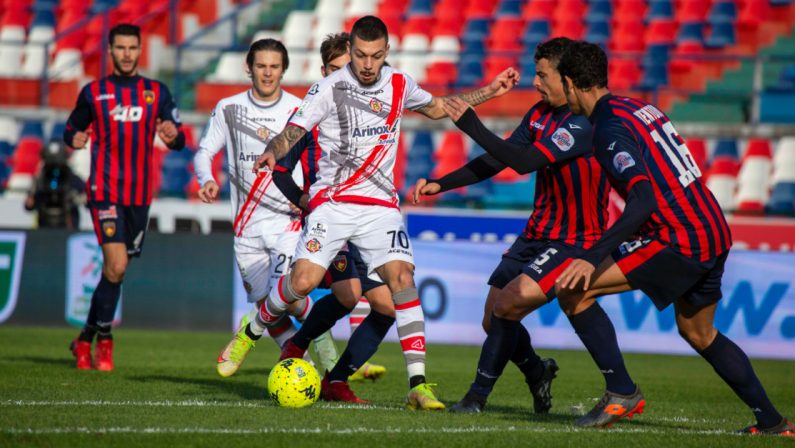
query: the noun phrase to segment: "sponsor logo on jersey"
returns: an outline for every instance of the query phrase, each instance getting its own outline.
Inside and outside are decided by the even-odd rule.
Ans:
[[[376,126],[364,128],[354,128],[352,134],[352,138],[366,137],[375,136],[396,132],[397,127],[395,126],[391,127],[384,125],[380,126]]]
[[[319,88],[318,84],[317,83],[313,85],[307,93],[307,95],[314,95],[318,92]]]
[[[573,130],[576,129],[582,129],[582,127],[573,123],[569,123],[569,128]]]
[[[569,150],[574,146],[575,140],[573,136],[569,131],[564,128],[560,128],[555,131],[551,137],[553,142],[560,150],[565,152]]]
[[[327,231],[327,227],[323,223],[319,222],[309,229],[308,236],[315,238],[325,238]]]
[[[332,264],[337,271],[341,272],[345,272],[345,271],[347,267],[347,259],[348,258],[343,255],[338,255],[334,260]]]
[[[111,205],[110,207],[104,210],[99,210],[98,213],[98,219],[100,220],[115,219],[118,217],[117,212],[115,205]]]
[[[238,161],[243,162],[255,162],[258,158],[260,154],[252,152],[241,152],[238,157]]]
[[[267,140],[270,134],[270,132],[267,128],[263,127],[259,127],[256,132],[258,137],[263,141]]]
[[[106,100],[115,99],[115,94],[111,93],[105,93],[107,94],[102,94],[95,97],[95,101],[102,101]]]
[[[530,126],[536,129],[542,130],[546,127],[544,125],[534,120],[530,122]]]
[[[613,163],[615,168],[619,173],[623,173],[627,169],[635,165],[636,163],[632,157],[628,152],[623,151],[616,154],[613,159]]]
[[[376,113],[380,113],[383,109],[383,103],[379,100],[376,98],[374,98],[370,100],[369,106],[372,111]]]
[[[116,233],[116,222],[114,221],[107,221],[102,223],[102,231],[105,236],[109,238],[112,238]]]
[[[322,247],[321,243],[319,242],[317,238],[313,238],[306,243],[306,248],[310,253],[314,253],[319,251]]]
[[[150,90],[144,90],[143,92],[143,96],[144,100],[147,105],[152,105],[155,101],[155,95],[154,91]]]

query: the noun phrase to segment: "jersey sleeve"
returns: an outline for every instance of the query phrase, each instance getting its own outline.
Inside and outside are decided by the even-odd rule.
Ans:
[[[83,87],[83,88],[78,96],[75,107],[69,115],[64,132],[63,138],[65,143],[71,147],[74,136],[79,131],[85,131],[90,125],[92,121],[91,107],[89,102],[90,94],[90,83]]]
[[[638,142],[632,132],[618,120],[611,120],[598,126],[594,131],[594,151],[598,161],[612,181],[613,185],[623,189],[624,194],[630,191],[633,185],[642,180],[649,180],[648,171]]]
[[[411,110],[417,109],[427,105],[433,100],[433,96],[418,85],[414,79],[407,75],[403,74],[406,80],[406,94],[404,104],[405,107]]]
[[[276,169],[279,171],[288,172],[292,172],[295,167],[301,159],[302,153],[312,145],[314,145],[314,139],[311,132],[307,132],[302,139],[295,144],[288,152],[285,157],[279,160],[276,165]]]
[[[564,161],[588,154],[592,153],[592,143],[593,135],[591,126],[587,119],[572,114],[564,120],[554,132],[550,135],[541,139],[534,144],[536,148],[543,152],[550,161],[554,163]]]
[[[204,129],[199,142],[199,148],[194,159],[194,166],[198,182],[201,187],[207,182],[214,179],[212,172],[212,162],[215,156],[225,145],[226,128],[223,119],[223,111],[219,103],[212,112],[207,124]]]
[[[333,85],[321,82],[313,85],[307,93],[301,104],[288,122],[288,125],[294,125],[300,127],[308,132],[312,129],[324,118],[329,114],[333,106]]]
[[[508,142],[518,146],[529,147],[534,143],[534,138],[530,130],[530,118],[534,110],[532,109],[527,112],[520,123],[506,140]]]
[[[158,117],[162,120],[169,120],[174,122],[178,128],[181,126],[181,121],[178,109],[169,89],[165,84],[161,83],[161,92],[159,113]]]

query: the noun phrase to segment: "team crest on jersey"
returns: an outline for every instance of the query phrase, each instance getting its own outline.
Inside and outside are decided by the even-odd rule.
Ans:
[[[313,95],[317,94],[319,89],[318,84],[314,84],[307,93],[307,95]]]
[[[151,105],[154,103],[155,99],[155,95],[154,91],[150,90],[144,90],[143,92],[143,96],[144,100],[147,105]]]
[[[318,238],[313,238],[306,243],[306,248],[310,253],[314,253],[319,251],[322,247],[321,243],[316,239]]]
[[[259,127],[256,132],[258,137],[262,140],[265,141],[269,137],[270,133],[268,129],[264,127]]]
[[[334,268],[340,272],[345,272],[345,271],[347,267],[347,258],[343,255],[338,255],[334,260],[332,264]]]
[[[630,154],[625,151],[623,151],[616,154],[613,159],[613,163],[615,168],[619,173],[623,173],[627,169],[635,165],[636,163]]]
[[[551,137],[554,144],[562,151],[566,151],[570,150],[573,146],[575,142],[574,136],[570,132],[564,128],[560,128],[555,131]]]
[[[370,100],[369,106],[372,111],[376,113],[380,113],[383,109],[383,103],[379,100],[376,98],[374,98]]]
[[[114,221],[107,221],[102,223],[102,231],[105,236],[109,238],[113,237],[116,233],[116,222]]]

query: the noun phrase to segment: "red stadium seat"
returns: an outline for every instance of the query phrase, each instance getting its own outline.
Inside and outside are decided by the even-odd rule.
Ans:
[[[580,17],[576,17],[572,17],[564,20],[554,22],[551,35],[554,36],[562,36],[577,40],[581,38],[585,30],[584,25]]]
[[[675,17],[678,22],[703,22],[705,19],[709,10],[710,3],[702,0],[680,0],[679,6],[675,9]]]
[[[12,174],[27,174],[32,175],[36,174],[40,158],[41,151],[43,147],[42,141],[38,138],[26,137],[22,137],[19,142],[12,157]]]
[[[555,0],[530,0],[524,5],[522,12],[522,18],[526,20],[537,19],[551,20],[555,9],[556,4]]]
[[[407,2],[405,1],[398,1],[384,0],[379,3],[377,10],[377,15],[382,18],[386,16],[391,17],[397,16],[401,16],[405,13]]]
[[[457,71],[456,64],[451,62],[436,62],[429,64],[426,68],[426,80],[424,85],[435,87],[447,87],[457,79]]]
[[[751,157],[761,157],[772,160],[772,149],[769,140],[764,138],[755,138],[749,140],[747,146],[746,150],[743,156],[743,161],[744,161]]]
[[[565,22],[570,21],[570,19],[576,18],[581,21],[587,10],[587,4],[581,0],[559,0],[553,12],[552,18],[554,22]]]
[[[613,17],[616,22],[642,21],[646,14],[646,2],[635,0],[619,0],[614,2],[614,6]]]
[[[707,169],[707,163],[708,161],[707,156],[707,152],[706,143],[704,139],[698,138],[689,138],[686,143],[691,155],[693,160],[700,169],[702,173],[706,173]]]
[[[484,62],[484,76],[482,80],[484,82],[489,82],[504,70],[510,67],[517,67],[517,59],[511,56],[495,55],[487,55]]]
[[[609,62],[608,71],[608,75],[609,85],[611,89],[622,90],[628,90],[635,86],[638,82],[641,76],[641,70],[637,61],[625,59],[614,59]]]
[[[435,19],[431,16],[419,15],[421,16],[409,16],[403,26],[401,33],[401,35],[414,34],[420,34],[428,36],[431,32],[432,27]]]
[[[460,36],[464,25],[463,19],[454,17],[453,16],[441,17],[437,16],[435,21],[431,30],[431,37],[440,36]]]
[[[646,45],[661,44],[672,44],[675,42],[678,29],[677,23],[673,20],[665,19],[652,19],[644,31],[644,40]]]
[[[503,17],[496,20],[492,26],[492,32],[489,41],[489,49],[494,52],[504,52],[521,51],[522,47],[519,42],[519,37],[521,36],[524,25],[524,21],[520,18],[516,17]]]
[[[477,18],[489,18],[493,17],[494,11],[496,4],[493,0],[470,0],[465,10],[464,16],[468,19]]]
[[[464,138],[462,133],[457,131],[446,131],[443,135],[441,143],[434,153],[433,157],[436,162],[431,175],[437,179],[463,166],[467,161],[467,157],[464,142]]]

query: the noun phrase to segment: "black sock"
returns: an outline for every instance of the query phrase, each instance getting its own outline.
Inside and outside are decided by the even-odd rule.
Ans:
[[[492,314],[491,319],[491,325],[481,351],[474,383],[470,386],[470,391],[475,393],[485,398],[490,394],[497,380],[515,351],[516,345],[518,328],[522,324],[517,321],[499,318]]]
[[[636,388],[627,371],[617,341],[614,326],[598,302],[594,302],[592,306],[580,313],[569,317],[570,323],[590,354],[605,378],[607,390],[622,395],[630,395],[635,392]]]
[[[385,336],[389,329],[395,323],[395,319],[372,310],[350,337],[348,345],[335,366],[329,374],[329,381],[344,381],[368,360],[377,351],[378,347]]]
[[[773,427],[782,421],[783,417],[778,412],[770,401],[747,356],[735,343],[718,332],[713,342],[705,349],[698,353],[710,363],[715,371],[732,389],[742,401],[748,405],[757,419],[758,425],[763,428]]]
[[[106,339],[110,337],[111,326],[116,310],[120,296],[121,290],[121,282],[117,283],[110,282],[103,274],[92,296],[90,308],[85,330],[90,326],[94,327],[85,333],[94,332],[99,332],[98,338],[102,339]]]
[[[99,326],[96,338],[97,338],[97,341],[104,340],[112,339],[111,329],[111,325],[102,325],[104,326]]]
[[[333,294],[329,294],[315,302],[311,311],[296,334],[291,339],[292,343],[302,349],[306,350],[309,346],[310,342],[332,328],[337,321],[342,318],[351,311],[342,305]]]
[[[426,383],[426,379],[424,375],[416,375],[409,378],[409,388],[413,388],[419,385],[424,384]]]
[[[252,332],[251,327],[251,323],[248,323],[245,328],[244,331],[247,336],[252,340],[254,341],[258,341],[262,336],[262,334],[257,335]]]
[[[526,328],[520,324],[517,328],[516,347],[510,361],[515,363],[522,373],[523,373],[528,384],[535,384],[542,376],[544,371],[544,367],[540,357],[535,352],[532,347],[530,335]]]

